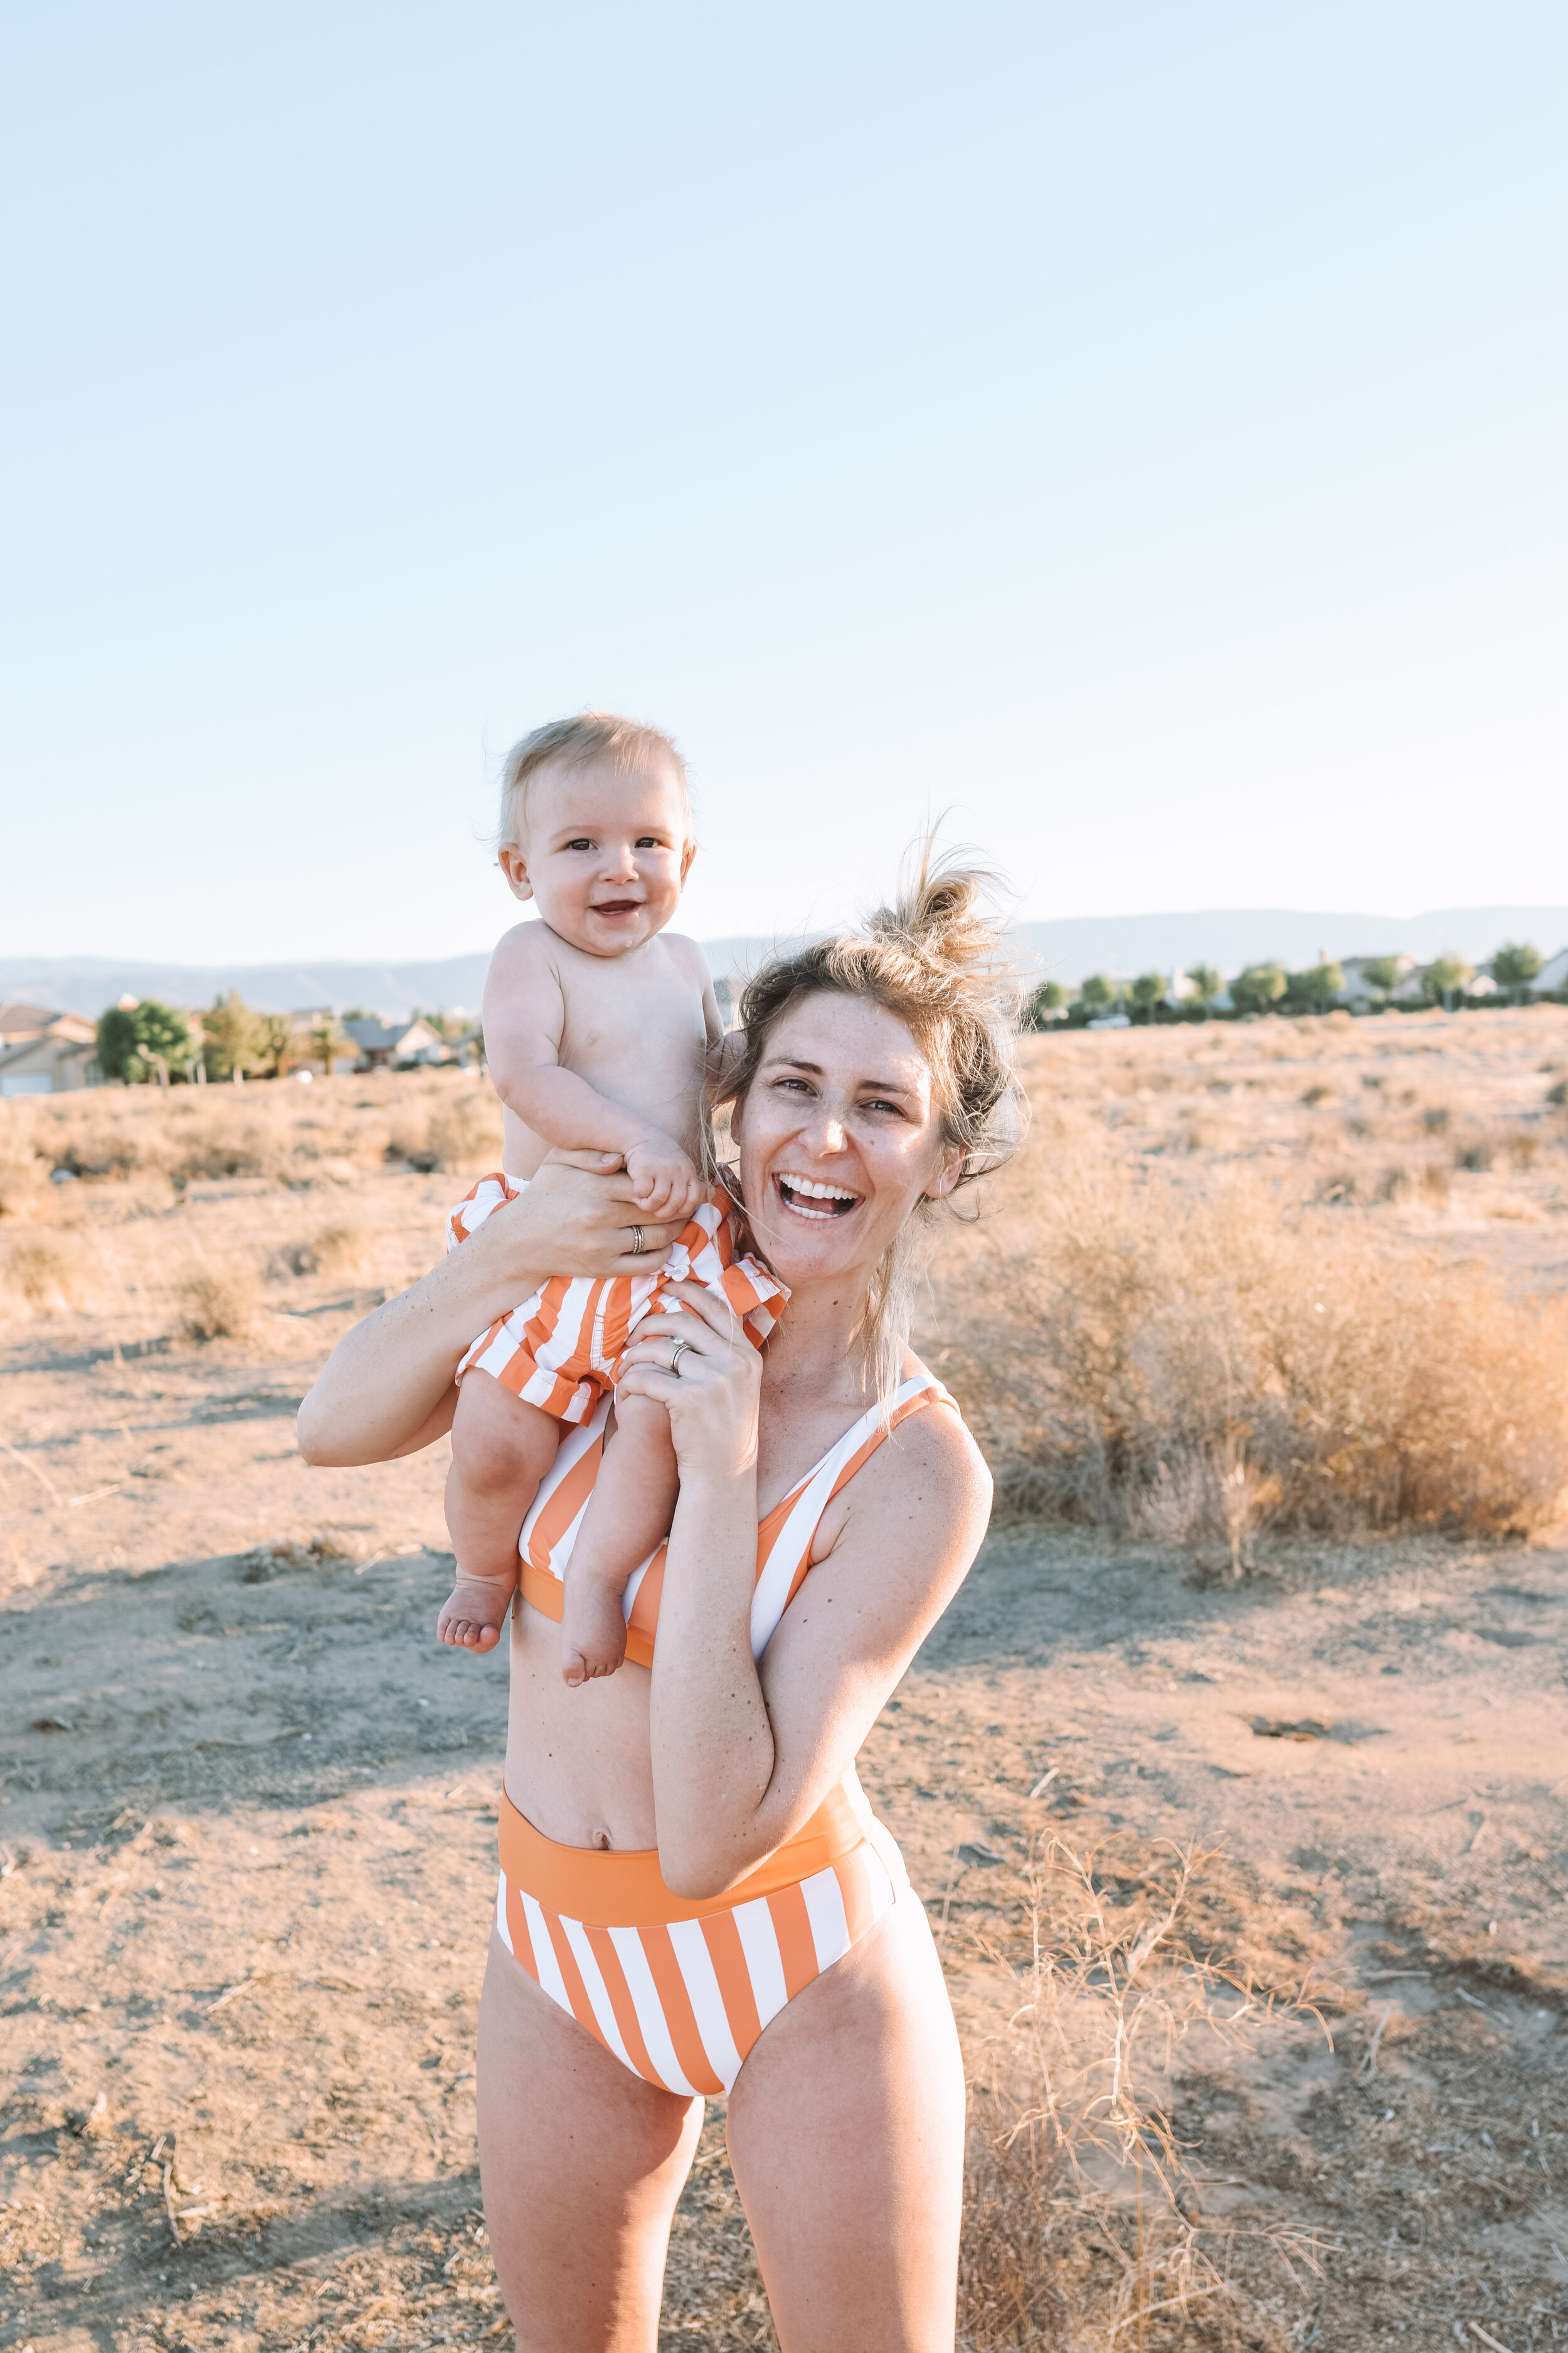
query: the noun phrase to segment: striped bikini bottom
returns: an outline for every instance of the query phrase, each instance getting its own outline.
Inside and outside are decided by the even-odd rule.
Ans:
[[[500,1792],[497,1926],[508,1950],[547,1995],[634,2073],[654,2086],[684,2095],[728,2091],[761,2032],[795,1994],[847,1953],[892,1906],[910,1883],[896,1843],[873,1816],[852,1769],[798,1834],[721,1898],[686,1901],[669,1893],[659,1874],[657,1850],[606,1852],[560,1845],[542,1835]]]

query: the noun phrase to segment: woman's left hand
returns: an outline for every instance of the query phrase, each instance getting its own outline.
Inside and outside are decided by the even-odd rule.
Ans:
[[[729,1303],[697,1282],[670,1283],[666,1296],[683,1304],[646,1317],[625,1353],[616,1395],[646,1397],[667,1408],[683,1486],[701,1477],[729,1479],[751,1472],[756,1460],[762,1357]]]

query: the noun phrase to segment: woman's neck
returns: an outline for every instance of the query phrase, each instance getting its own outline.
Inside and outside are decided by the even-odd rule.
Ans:
[[[871,1381],[858,1338],[864,1324],[868,1295],[865,1279],[851,1271],[844,1276],[792,1287],[791,1295],[763,1355],[764,1384],[776,1394],[807,1381],[823,1403],[830,1399],[850,1406],[864,1406],[871,1402]]]

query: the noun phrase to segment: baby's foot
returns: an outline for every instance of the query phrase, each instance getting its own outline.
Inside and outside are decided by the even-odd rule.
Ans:
[[[466,1575],[459,1570],[453,1591],[439,1613],[437,1630],[437,1641],[449,1646],[468,1648],[478,1652],[488,1651],[499,1641],[516,1586],[515,1577],[484,1577]]]
[[[575,1688],[587,1681],[613,1674],[623,1662],[626,1650],[626,1624],[620,1590],[603,1579],[567,1569],[562,1630],[562,1667],[563,1682]]]

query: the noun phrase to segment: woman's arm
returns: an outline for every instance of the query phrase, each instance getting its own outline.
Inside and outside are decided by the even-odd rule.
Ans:
[[[843,1527],[782,1620],[759,1669],[751,1659],[750,1620],[756,1561],[755,1430],[761,1370],[755,1350],[722,1329],[721,1312],[696,1285],[678,1289],[704,1319],[704,1333],[686,1314],[647,1319],[638,1337],[654,1343],[635,1377],[637,1393],[658,1396],[669,1409],[682,1478],[661,1590],[650,1721],[660,1872],[674,1892],[698,1899],[720,1894],[801,1828],[851,1763],[889,1696],[972,1565],[990,1513],[991,1480],[973,1441],[953,1414],[935,1409],[909,1419],[855,1476]],[[676,1377],[661,1368],[669,1340],[697,1334]]]
[[[521,1198],[497,1210],[408,1291],[386,1302],[343,1336],[301,1405],[298,1424],[299,1445],[307,1461],[318,1464],[361,1464],[394,1459],[434,1441],[449,1428],[456,1398],[454,1369],[474,1338],[552,1275],[646,1273],[677,1232],[673,1226],[643,1224],[644,1254],[635,1258],[626,1248],[638,1216],[624,1171],[588,1173],[601,1155],[546,1161]]]

